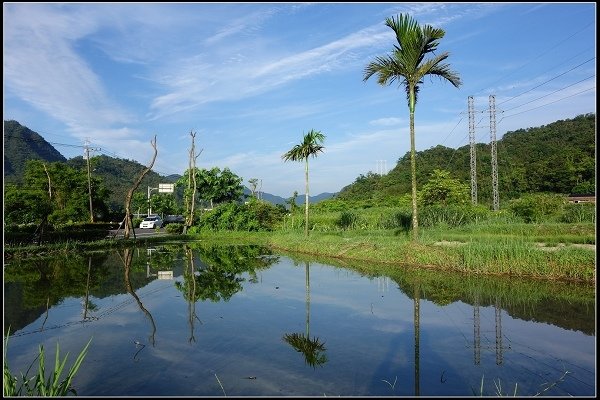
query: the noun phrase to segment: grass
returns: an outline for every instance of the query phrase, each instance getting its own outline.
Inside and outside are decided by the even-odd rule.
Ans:
[[[87,351],[92,339],[84,347],[67,373],[65,378],[61,380],[61,376],[64,370],[67,359],[69,354],[67,353],[62,361],[60,359],[58,342],[56,347],[54,371],[46,378],[45,363],[45,351],[43,346],[39,345],[39,353],[30,365],[25,374],[20,373],[21,377],[14,376],[10,370],[6,359],[8,343],[8,335],[4,340],[4,344],[3,361],[4,365],[3,394],[8,397],[21,396],[34,396],[49,397],[66,396],[70,393],[77,395],[76,391],[72,385],[73,378],[78,371],[87,353]],[[38,360],[38,373],[30,377],[28,375],[36,360]]]
[[[566,377],[571,372],[565,370],[561,376],[555,381],[551,382],[547,382],[541,385],[541,389],[534,394],[527,396],[537,397],[545,394],[549,390],[557,386],[564,381]],[[508,391],[504,392],[502,387],[502,383],[500,379],[496,380],[493,380],[495,393],[492,396],[496,397],[511,396],[513,397],[522,396],[518,394],[518,383],[515,383],[514,389],[510,392]],[[484,375],[482,377],[478,394],[472,387],[473,394],[481,397],[488,396],[484,392]]]
[[[438,246],[434,240],[442,238],[437,235],[427,235],[425,239],[414,242],[404,235],[396,235],[394,231],[378,231],[311,232],[309,240],[299,233],[274,233],[270,239],[270,245],[276,249],[313,255],[390,264],[398,266],[417,266],[478,274],[503,275],[538,278],[554,280],[572,280],[590,282],[595,281],[595,251],[565,246],[551,252],[543,250],[533,242],[518,236],[480,237],[462,236],[460,241],[464,245],[452,246]]]
[[[170,235],[124,240],[104,240],[95,242],[58,244],[54,245],[5,248],[5,260],[12,257],[47,256],[72,252],[92,252],[103,249],[172,241],[204,241],[227,244],[256,244],[269,246],[278,251],[298,252],[314,256],[324,256],[340,259],[374,262],[382,265],[415,266],[477,274],[502,275],[538,278],[554,280],[572,280],[590,283],[595,281],[595,253],[593,249],[577,248],[571,244],[595,244],[595,223],[566,224],[562,223],[531,224],[500,221],[487,221],[454,227],[422,227],[419,241],[413,241],[407,232],[397,229],[373,229],[364,226],[346,230],[332,226],[330,213],[314,219],[315,224],[307,239],[300,223],[292,230],[288,226],[274,232],[232,232],[228,231],[208,232],[192,235]],[[551,251],[541,248],[540,243],[554,247]],[[439,245],[446,242],[453,245]]]

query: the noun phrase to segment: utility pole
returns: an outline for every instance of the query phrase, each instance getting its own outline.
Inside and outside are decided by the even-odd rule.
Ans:
[[[473,100],[473,96],[468,96],[468,107],[469,129],[470,155],[470,166],[471,188],[471,200],[473,205],[477,205],[477,185],[476,162],[476,153],[475,132],[474,111]]]
[[[496,136],[496,118],[495,99],[495,95],[490,95],[489,98],[490,126],[491,157],[492,169],[492,178],[493,200],[493,210],[498,212],[499,208],[498,180],[497,159]]]
[[[97,148],[90,149],[89,145],[89,141],[90,140],[86,139],[84,147],[85,151],[85,154],[87,162],[87,166],[88,186],[89,204],[90,216],[90,222],[94,222],[93,210],[92,201],[91,182],[90,159],[90,155],[89,157],[90,150],[99,150],[101,149]]]

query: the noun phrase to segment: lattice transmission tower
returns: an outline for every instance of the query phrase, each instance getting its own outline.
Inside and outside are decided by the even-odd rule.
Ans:
[[[493,210],[498,212],[499,208],[498,180],[497,156],[496,137],[496,118],[495,99],[495,95],[490,95],[489,98],[490,127],[491,160],[492,168],[492,180],[493,202]]]
[[[471,188],[471,200],[473,205],[477,205],[477,184],[476,161],[476,153],[475,132],[474,111],[473,100],[473,96],[468,96],[468,107],[469,129],[470,155],[470,166]]]

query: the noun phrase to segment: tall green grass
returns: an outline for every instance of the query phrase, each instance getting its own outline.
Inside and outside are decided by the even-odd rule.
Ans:
[[[92,340],[91,338],[79,354],[73,364],[68,371],[64,379],[61,379],[69,353],[67,353],[62,361],[60,359],[58,342],[56,348],[54,369],[47,378],[46,376],[45,351],[42,345],[39,346],[39,353],[30,365],[25,373],[20,373],[20,378],[16,376],[10,371],[6,357],[8,345],[8,334],[4,340],[3,363],[4,364],[3,371],[4,376],[3,383],[3,394],[8,397],[23,396],[60,397],[66,396],[71,393],[77,395],[76,389],[72,386],[72,381],[87,354],[88,348]],[[38,373],[30,377],[28,375],[36,360],[38,360]]]

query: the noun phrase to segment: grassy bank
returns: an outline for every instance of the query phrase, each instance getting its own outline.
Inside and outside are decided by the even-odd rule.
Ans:
[[[487,236],[476,240],[447,244],[431,240],[425,241],[413,242],[403,235],[398,236],[388,231],[366,233],[348,232],[326,233],[312,232],[308,240],[298,233],[278,233],[271,236],[270,245],[276,249],[337,258],[367,261],[398,266],[415,266],[476,274],[517,276],[555,280],[567,280],[595,282],[595,251],[590,249],[566,246],[549,251],[533,242],[516,237],[504,237],[495,239]]]
[[[423,228],[420,240],[416,242],[412,241],[407,233],[396,230],[345,230],[311,231],[307,239],[301,229],[283,230],[272,232],[253,232],[227,231],[209,232],[193,235],[168,235],[132,240],[105,240],[85,243],[73,242],[43,246],[34,246],[5,248],[5,260],[13,257],[46,256],[74,251],[91,252],[109,248],[119,248],[135,244],[139,245],[177,241],[204,241],[227,244],[257,244],[267,246],[279,251],[293,252],[336,259],[372,262],[391,269],[407,266],[412,266],[474,274],[514,276],[552,280],[565,280],[595,283],[595,224],[510,224],[479,224],[453,228]],[[590,247],[576,247],[582,245]]]

